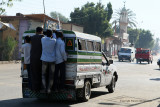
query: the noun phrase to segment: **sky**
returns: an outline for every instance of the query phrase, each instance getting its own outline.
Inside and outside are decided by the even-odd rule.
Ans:
[[[50,12],[55,11],[59,12],[68,18],[70,18],[70,13],[74,11],[74,8],[80,7],[87,3],[88,2],[92,2],[96,3],[100,1],[101,1],[102,4],[106,6],[108,2],[111,2],[113,10],[113,12],[114,12],[120,8],[122,8],[124,5],[124,1],[126,1],[125,5],[127,9],[129,9],[133,11],[136,15],[136,21],[138,22],[137,27],[137,28],[141,28],[147,30],[149,30],[155,35],[154,38],[159,37],[160,37],[160,28],[159,30],[160,24],[160,13],[159,15],[160,8],[159,3],[160,5],[160,0],[44,0],[45,2],[46,14],[50,16]],[[13,16],[17,14],[15,13],[32,14],[37,14],[42,13],[44,12],[43,7],[43,0],[23,0],[20,2],[14,2],[14,4],[12,7],[6,8],[6,14],[9,15]]]

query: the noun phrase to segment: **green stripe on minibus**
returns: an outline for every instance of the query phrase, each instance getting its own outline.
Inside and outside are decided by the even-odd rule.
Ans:
[[[90,56],[88,55],[93,56],[102,56],[102,54],[100,53],[94,53],[82,52],[78,52],[78,55],[85,55]]]
[[[77,59],[69,58],[68,57],[67,62],[78,62],[76,63],[81,62],[102,62],[102,59]]]
[[[77,59],[69,58],[67,58],[67,62],[77,62]]]
[[[70,51],[66,52],[70,55],[85,55],[90,56],[88,55],[93,56],[102,56],[102,54],[100,53],[91,53],[85,52],[81,52],[73,51],[75,52]]]

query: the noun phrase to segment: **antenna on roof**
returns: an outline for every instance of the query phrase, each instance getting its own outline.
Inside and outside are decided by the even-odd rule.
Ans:
[[[43,0],[43,4],[44,12],[44,27],[43,27],[45,31],[46,27],[46,23],[45,12],[45,5],[44,0]]]

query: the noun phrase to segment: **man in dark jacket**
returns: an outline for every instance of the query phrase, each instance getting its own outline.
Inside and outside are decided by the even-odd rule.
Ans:
[[[31,73],[32,89],[34,91],[39,91],[41,88],[41,80],[42,82],[41,77],[42,61],[40,60],[42,52],[42,48],[41,39],[44,35],[43,34],[43,28],[39,27],[37,27],[36,30],[36,35],[32,36],[31,39],[31,50],[30,59]]]

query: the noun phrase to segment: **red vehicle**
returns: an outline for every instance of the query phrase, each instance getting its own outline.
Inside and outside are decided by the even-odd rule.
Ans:
[[[139,61],[140,63],[146,61],[148,62],[148,64],[152,63],[153,59],[153,57],[151,53],[151,50],[149,49],[137,48],[136,51],[135,58],[136,56],[136,60],[137,64]]]

